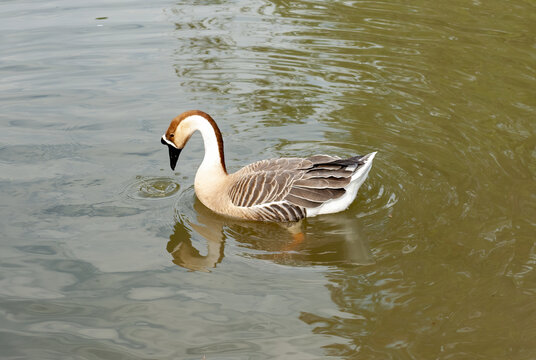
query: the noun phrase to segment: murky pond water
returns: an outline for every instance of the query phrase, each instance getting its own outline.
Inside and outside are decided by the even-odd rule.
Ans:
[[[0,359],[305,359],[332,357],[347,359],[534,359],[536,355],[536,180],[536,10],[533,3],[521,0],[432,2],[418,1],[228,1],[132,2],[3,1],[0,10]],[[342,156],[379,150],[374,166],[355,203],[346,212],[304,221],[305,241],[294,244],[285,226],[234,221],[214,215],[195,198],[192,182],[204,148],[197,134],[184,150],[175,173],[169,169],[166,150],[158,141],[173,117],[195,107],[214,115],[224,135],[229,170],[263,158],[329,153]]]

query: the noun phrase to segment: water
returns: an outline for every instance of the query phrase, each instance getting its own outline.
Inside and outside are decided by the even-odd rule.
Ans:
[[[533,359],[536,355],[535,248],[536,190],[535,13],[533,3],[522,1],[387,2],[369,1],[274,1],[119,2],[7,1],[0,4],[0,267],[0,359],[307,359],[328,357],[348,359]],[[228,169],[233,170],[261,158],[328,153],[343,156],[379,151],[372,170],[355,203],[344,213],[310,219],[304,223],[305,242],[294,244],[285,226],[234,221],[214,215],[195,199],[192,183],[203,149],[199,136],[194,136],[182,154],[175,173],[169,169],[166,149],[158,141],[171,119],[184,110],[197,108],[212,114],[224,133]]]

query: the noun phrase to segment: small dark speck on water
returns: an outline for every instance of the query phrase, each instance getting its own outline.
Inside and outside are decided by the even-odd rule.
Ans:
[[[104,20],[108,19],[108,17],[97,17],[96,20]]]

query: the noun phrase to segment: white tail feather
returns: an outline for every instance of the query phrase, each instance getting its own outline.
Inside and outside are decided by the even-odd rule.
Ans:
[[[373,152],[364,156],[362,159],[364,163],[352,176],[351,181],[345,188],[346,192],[342,197],[325,202],[324,204],[316,208],[307,208],[307,217],[311,217],[322,214],[336,213],[347,209],[355,199],[359,189],[366,179],[371,168],[373,160],[377,152]]]

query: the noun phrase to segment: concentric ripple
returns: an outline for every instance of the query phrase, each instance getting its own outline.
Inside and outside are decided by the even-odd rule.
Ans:
[[[136,199],[158,199],[170,197],[176,194],[180,188],[179,184],[169,177],[156,177],[136,176],[135,181],[126,187],[125,192],[128,197]]]

